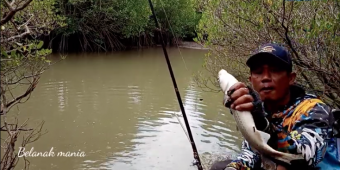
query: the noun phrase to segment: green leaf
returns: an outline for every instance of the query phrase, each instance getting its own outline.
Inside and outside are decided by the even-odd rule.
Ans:
[[[14,59],[15,55],[16,55],[14,50],[12,51],[11,52],[11,57],[13,57]]]
[[[40,41],[38,45],[37,44],[37,49],[40,49],[43,45],[43,41]]]
[[[320,26],[320,21],[317,20],[316,23],[319,28]]]
[[[8,54],[3,50],[1,50],[2,55],[4,55],[4,57],[8,57]]]

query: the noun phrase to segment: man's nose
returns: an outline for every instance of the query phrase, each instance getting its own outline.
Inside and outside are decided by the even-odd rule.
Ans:
[[[263,71],[262,76],[262,82],[265,81],[271,81],[271,71],[270,73],[269,69],[265,68]]]

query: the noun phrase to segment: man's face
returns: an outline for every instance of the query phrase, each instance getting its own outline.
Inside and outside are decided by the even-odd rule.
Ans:
[[[259,65],[255,68],[251,68],[251,75],[249,79],[253,86],[254,90],[256,90],[260,95],[262,101],[267,102],[265,101],[273,102],[283,100],[287,95],[289,91],[289,87],[294,83],[296,75],[295,73],[289,73],[284,69],[279,66],[281,65],[274,64],[268,63],[270,64],[263,64]]]

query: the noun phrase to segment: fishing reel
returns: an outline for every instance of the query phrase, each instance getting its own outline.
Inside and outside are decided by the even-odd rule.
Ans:
[[[340,138],[340,109],[333,109],[332,112],[333,118],[334,116],[334,121],[332,126],[333,130],[333,136],[336,138]]]

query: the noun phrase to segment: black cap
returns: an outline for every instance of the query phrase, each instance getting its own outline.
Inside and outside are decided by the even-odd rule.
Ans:
[[[277,44],[268,43],[270,44],[265,44],[260,47],[252,56],[250,56],[246,63],[248,67],[253,68],[256,66],[261,64],[270,62],[271,63],[275,63],[280,67],[287,69],[288,71],[292,71],[292,63],[291,56],[287,49]]]

